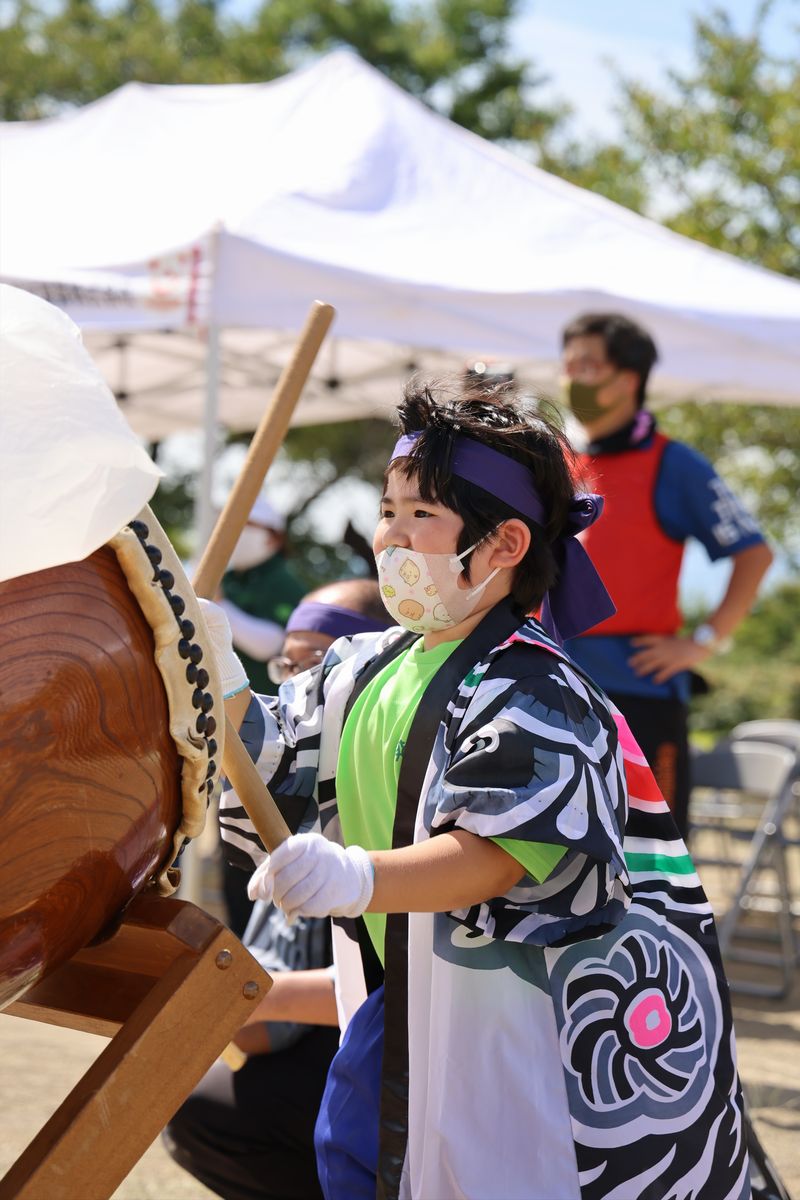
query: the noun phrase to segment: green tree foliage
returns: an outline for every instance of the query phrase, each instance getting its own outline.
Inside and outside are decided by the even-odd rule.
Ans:
[[[65,105],[83,105],[132,80],[147,82],[220,82],[228,78],[218,47],[215,55],[206,44],[206,54],[195,38],[181,44],[193,9],[202,7],[192,2],[181,6],[173,19],[151,0],[129,0],[111,9],[89,0],[66,0],[55,10],[30,0],[22,0],[15,8],[14,18],[0,30],[0,58],[5,64],[0,87],[0,113],[4,119],[29,119],[50,114]]]
[[[761,598],[750,616],[737,632],[733,648],[728,654],[714,658],[703,664],[702,672],[712,687],[709,694],[694,700],[692,710],[692,729],[719,736],[744,720],[774,717],[800,719],[800,633],[796,615],[800,608],[800,582],[787,582]]]
[[[322,426],[304,426],[291,429],[283,446],[290,458],[313,463],[316,472],[325,472],[332,458],[337,463],[338,474],[375,483],[381,481],[386,464],[387,452],[392,442],[391,429],[386,421],[373,418]]]
[[[298,500],[289,516],[292,543],[298,562],[308,564],[307,576],[321,580],[374,573],[374,564],[370,543],[359,534],[349,522],[340,543],[334,546],[318,545],[308,513],[311,504],[337,480],[342,478],[362,480],[377,487],[382,479],[393,434],[388,422],[376,419],[365,419],[323,426],[305,426],[290,430],[283,447],[286,457],[305,470],[308,485],[299,490]],[[377,500],[380,493],[376,490],[375,511],[359,523],[369,525],[370,516],[377,518]]]
[[[721,6],[694,20],[694,63],[688,71],[670,71],[663,80],[647,84],[619,77],[619,110],[624,130],[623,145],[560,143],[558,135],[546,145],[544,163],[551,170],[643,213],[657,204],[660,217],[676,231],[784,274],[800,276],[800,26],[781,55],[768,51],[764,30],[779,0],[761,0],[749,32],[738,32],[730,15]]]
[[[180,83],[252,82],[272,79],[314,55],[339,46],[349,46],[409,92],[457,122],[488,138],[538,141],[563,118],[564,108],[536,105],[531,94],[541,80],[526,61],[512,55],[507,34],[520,0],[439,0],[410,4],[387,0],[266,0],[246,18],[232,18],[214,0],[179,0],[173,8],[147,0],[125,0],[109,5],[98,0],[62,0],[55,11],[43,0],[10,0],[11,17],[0,29],[0,58],[6,65],[0,84],[0,118],[27,119],[51,113],[57,106],[86,103],[129,81]]]
[[[539,149],[538,163],[542,168],[567,180],[638,212],[645,212],[650,194],[641,159],[636,152],[626,145],[585,143],[570,137],[564,138],[562,126],[553,126]]]
[[[721,8],[695,21],[693,70],[669,73],[669,92],[630,82],[624,84],[623,113],[627,145],[644,161],[650,180],[673,197],[667,223],[679,232],[788,275],[800,275],[800,29],[780,57],[767,51],[763,29],[776,3],[772,0],[760,3],[751,33],[736,33],[731,17]]]
[[[197,486],[197,476],[192,473],[181,473],[162,479],[155,493],[149,503],[157,519],[164,529],[180,557],[187,558],[191,550],[191,540],[187,534],[191,526],[195,503]]]

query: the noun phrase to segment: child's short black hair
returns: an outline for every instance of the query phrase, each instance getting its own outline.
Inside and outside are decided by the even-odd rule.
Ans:
[[[599,336],[603,341],[608,361],[621,370],[633,370],[638,376],[637,402],[640,408],[644,404],[649,375],[658,357],[656,346],[651,336],[644,328],[622,314],[601,312],[584,314],[576,318],[567,325],[562,334],[562,346],[566,347],[569,341],[580,336]]]
[[[402,434],[422,432],[410,455],[394,460],[389,469],[398,468],[406,477],[415,476],[423,501],[438,502],[457,513],[465,523],[456,546],[457,553],[487,538],[504,519],[521,518],[532,531],[531,547],[514,572],[512,600],[524,614],[535,610],[557,578],[558,566],[552,543],[563,531],[575,488],[573,476],[574,456],[554,416],[544,417],[536,401],[520,396],[511,384],[500,384],[493,390],[465,390],[462,379],[452,387],[412,380],[397,411]],[[454,440],[461,433],[529,467],[548,519],[545,529],[486,490],[449,472]],[[468,581],[471,555],[463,562]]]

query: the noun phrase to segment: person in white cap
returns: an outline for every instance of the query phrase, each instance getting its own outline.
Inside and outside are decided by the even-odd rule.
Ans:
[[[286,556],[286,519],[264,496],[259,496],[253,506],[247,523],[235,547],[222,584],[222,604],[232,628],[236,648],[250,676],[258,679],[258,690],[273,695],[276,690],[267,673],[267,661],[280,652],[288,618],[307,590],[293,573]]]

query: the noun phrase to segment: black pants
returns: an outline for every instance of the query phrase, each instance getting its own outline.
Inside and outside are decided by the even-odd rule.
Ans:
[[[687,706],[679,700],[655,698],[612,692],[610,696],[623,714],[651,769],[676,822],[681,835],[685,840],[688,830],[688,809],[690,784]]]
[[[225,922],[230,930],[242,939],[254,906],[247,894],[247,888],[250,877],[250,872],[233,865],[226,860],[223,844],[218,849],[220,864],[222,892],[225,909]]]
[[[212,1067],[163,1131],[164,1144],[175,1161],[224,1200],[321,1200],[313,1141],[315,1122],[330,1062],[338,1046],[339,1029],[314,1027],[295,1044],[277,1053],[251,1056],[238,1073],[219,1062]]]

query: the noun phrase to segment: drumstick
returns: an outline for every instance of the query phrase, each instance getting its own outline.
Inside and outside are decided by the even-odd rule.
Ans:
[[[259,775],[235,727],[226,715],[225,726],[225,738],[222,762],[222,770],[227,777],[266,849],[272,851],[290,836],[291,832],[284,820],[271,794]]]
[[[282,372],[270,402],[263,415],[251,442],[243,468],[219,518],[201,558],[193,579],[194,590],[199,595],[209,598],[216,592],[239,536],[247,520],[277,451],[284,440],[295,407],[319,349],[336,312],[331,305],[316,300],[310,310],[292,357]]]
[[[216,592],[232,552],[274,457],[287,431],[292,413],[335,312],[333,306],[317,301],[312,306],[292,357],[282,372],[272,398],[259,424],[238,480],[218,520],[194,577],[193,586],[198,595],[209,597]],[[290,831],[272,797],[259,775],[235,728],[226,717],[222,767],[265,847],[271,852],[290,835]]]

